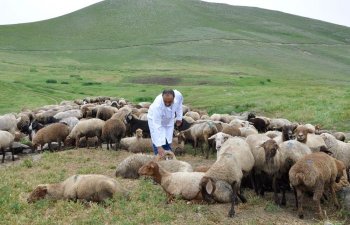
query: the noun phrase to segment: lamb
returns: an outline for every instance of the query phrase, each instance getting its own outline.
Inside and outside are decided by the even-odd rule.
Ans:
[[[118,164],[115,174],[117,177],[120,176],[124,178],[136,179],[139,177],[138,170],[144,165],[153,160],[156,160],[156,156],[151,155],[139,154],[133,154],[128,157]],[[170,172],[192,172],[193,170],[192,166],[186,162],[178,160],[168,151],[165,151],[165,157],[169,156],[174,158],[172,159],[174,160],[158,160],[157,163],[163,168]]]
[[[146,137],[150,137],[150,132],[149,128],[148,123],[147,121],[137,119],[135,115],[131,114],[128,114],[126,118],[126,121],[129,125],[130,123],[130,132],[131,134],[135,133],[137,129],[142,129],[145,138]]]
[[[10,132],[6,131],[4,131],[0,130],[0,150],[1,150],[3,155],[2,162],[3,164],[5,159],[5,154],[6,148],[9,148],[12,153],[12,161],[14,161],[14,151],[12,147],[14,141],[14,137]]]
[[[200,114],[198,112],[190,111],[185,114],[186,117],[190,117],[191,118],[195,121],[200,119]]]
[[[62,149],[61,148],[61,142],[64,142],[66,138],[69,134],[69,127],[66,125],[62,123],[53,123],[41,129],[37,132],[33,138],[32,143],[32,151],[35,151],[39,145],[41,146],[41,150],[43,150],[43,146],[47,143],[50,151],[52,150],[51,146],[51,142],[58,142],[58,150]]]
[[[323,139],[325,143],[325,145],[328,151],[332,153],[332,156],[339,160],[343,162],[347,170],[349,170],[350,168],[350,143],[345,143],[336,139],[333,135],[326,133],[324,133],[320,135]]]
[[[114,113],[116,113],[118,110],[116,108],[112,107],[102,106],[103,107],[98,107],[97,113],[96,114],[96,118],[98,118],[102,120],[106,121],[112,117]]]
[[[106,121],[102,129],[102,139],[106,141],[107,143],[107,148],[109,151],[109,146],[112,142],[112,140],[115,144],[115,148],[113,149],[117,150],[117,147],[120,143],[121,138],[122,138],[125,136],[126,128],[125,124],[120,120],[118,119],[110,119]]]
[[[148,150],[149,151],[153,149],[152,144],[152,142],[150,138],[143,138],[143,133],[142,129],[137,129],[136,131],[136,135],[133,137],[129,137],[121,139],[120,144],[121,148],[129,151],[135,153],[143,153],[147,151]]]
[[[79,109],[72,109],[74,110],[63,111],[65,112],[60,112],[53,116],[57,120],[63,120],[61,119],[72,117],[76,117],[77,119],[81,119],[83,116],[83,114],[81,110]]]
[[[340,161],[322,152],[317,152],[305,156],[296,163],[292,167],[289,172],[289,177],[291,184],[295,190],[296,194],[296,198],[298,209],[298,214],[300,218],[303,218],[303,192],[308,191],[314,192],[313,199],[318,208],[318,212],[321,219],[325,218],[320,204],[320,199],[323,195],[325,187],[331,190],[334,202],[334,203],[338,209],[340,207],[335,194],[334,187],[335,182],[338,182],[343,175],[343,172],[345,168],[344,164]]]
[[[75,126],[67,137],[66,142],[68,143],[71,141],[75,140],[75,146],[77,149],[79,145],[79,141],[81,137],[85,137],[86,139],[90,137],[95,137],[96,135],[99,141],[98,145],[99,144],[102,148],[101,143],[101,141],[102,129],[105,123],[105,121],[95,118],[91,119],[78,121],[80,122]],[[89,146],[86,147],[89,148]]]
[[[121,194],[127,198],[128,193],[126,189],[117,181],[107,176],[95,174],[87,174],[85,175],[75,175],[71,176],[64,181],[60,183],[48,184],[43,184],[39,185],[32,191],[27,199],[28,203],[34,203],[39,200],[46,198],[54,200],[61,200],[59,199],[78,201],[76,200],[90,201],[99,203],[111,198],[116,194]]]
[[[299,141],[306,144],[313,152],[320,151],[320,149],[323,147],[321,146],[326,146],[324,141],[320,135],[316,135],[313,130],[304,125],[300,125],[295,129],[296,139]]]
[[[283,160],[282,155],[280,151],[278,151],[279,146],[275,140],[271,139],[264,134],[257,134],[255,135],[251,135],[247,137],[246,141],[249,145],[255,160],[254,169],[255,174],[258,174],[262,172],[266,173],[268,176],[272,176],[272,184],[274,192],[274,198],[276,203],[279,204],[279,199],[277,193],[277,184],[278,172],[283,164]],[[264,196],[264,191],[263,186],[258,187],[264,182],[261,180],[261,176],[258,176],[259,180],[260,181],[256,183],[255,190],[257,194],[260,188],[260,194]]]
[[[183,133],[181,134],[180,132],[176,132],[171,144],[171,147],[175,154],[176,155],[184,155],[185,153],[185,137]]]
[[[205,143],[207,147],[206,158],[207,160],[209,156],[209,147],[208,138],[218,132],[218,131],[214,123],[212,122],[205,122],[203,123],[195,124],[193,125],[188,129],[184,131],[180,131],[184,134],[186,138],[189,137],[193,140],[194,144],[195,152],[194,154],[196,155],[198,141],[201,141]],[[201,145],[202,151],[204,154],[203,149],[203,145]]]
[[[0,117],[0,130],[7,131],[14,134],[17,128],[17,123],[19,122],[13,114],[6,114],[1,116]]]

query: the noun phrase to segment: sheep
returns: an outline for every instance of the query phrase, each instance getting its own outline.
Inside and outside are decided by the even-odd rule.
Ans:
[[[68,118],[64,118],[59,121],[60,123],[64,123],[64,124],[68,125],[70,132],[73,129],[76,124],[78,124],[79,120],[78,118],[74,117],[66,117]]]
[[[59,112],[52,110],[47,110],[49,111],[40,112],[36,114],[35,115],[35,120],[36,120],[40,123],[45,125],[48,124],[58,122],[58,120],[53,117]]]
[[[206,158],[207,160],[209,156],[209,147],[208,138],[218,132],[218,131],[214,123],[212,122],[205,122],[203,123],[195,124],[193,125],[188,129],[184,131],[180,131],[185,135],[186,139],[188,137],[192,138],[194,143],[195,152],[194,154],[196,155],[198,141],[201,141],[205,143],[207,147]],[[203,154],[203,144],[201,145],[202,151]]]
[[[183,120],[187,120],[185,121],[191,124],[195,122],[195,120],[191,117],[185,115],[184,117],[183,115]]]
[[[69,134],[66,139],[67,144],[71,141],[75,140],[75,146],[77,149],[79,145],[79,141],[81,137],[85,137],[86,139],[90,137],[94,137],[97,136],[100,147],[102,147],[101,144],[101,139],[102,129],[105,123],[106,122],[97,118],[91,118],[93,119],[83,120],[79,121],[79,122],[72,130]],[[86,147],[89,148],[89,146]]]
[[[65,112],[60,112],[53,116],[57,120],[63,120],[61,119],[72,117],[76,117],[77,119],[81,119],[83,116],[83,114],[81,110],[79,109],[72,109],[74,110],[63,111]]]
[[[299,218],[303,218],[303,192],[308,191],[314,192],[313,199],[318,208],[318,212],[321,219],[325,218],[324,217],[320,203],[320,199],[323,195],[325,188],[329,188],[332,194],[334,202],[337,208],[339,208],[339,204],[336,197],[334,189],[334,184],[339,181],[341,176],[343,176],[343,172],[345,168],[344,164],[340,161],[322,152],[317,152],[305,156],[293,165],[289,172],[289,176],[290,182],[294,189],[296,194],[296,198],[298,213]]]
[[[289,120],[281,118],[272,118],[274,119],[270,119],[270,122],[267,128],[269,130],[275,130],[282,131],[282,128],[285,126],[291,126],[292,124],[293,123],[289,121]]]
[[[228,134],[232,136],[241,136],[241,132],[239,128],[229,125],[228,126],[224,126],[222,130],[222,132]]]
[[[257,134],[255,135],[251,135],[247,137],[246,141],[249,145],[255,160],[254,169],[254,173],[257,174],[263,172],[272,177],[272,185],[274,192],[274,198],[276,203],[280,205],[279,200],[277,193],[277,183],[278,173],[283,163],[282,159],[282,155],[280,151],[278,151],[279,146],[275,140],[271,139],[264,134]],[[256,194],[260,188],[260,194],[264,196],[264,188],[260,185],[264,182],[261,180],[261,176],[258,175],[259,181],[255,187]]]
[[[0,130],[7,131],[14,134],[17,128],[17,123],[19,122],[13,114],[6,114],[1,116],[0,117]]]
[[[27,203],[34,203],[39,200],[45,198],[53,200],[71,200],[75,201],[79,200],[95,202],[99,203],[111,198],[116,194],[121,194],[127,198],[128,193],[126,189],[116,180],[107,176],[95,174],[87,174],[85,175],[75,175],[71,176],[64,181],[60,183],[48,184],[43,184],[39,185],[32,191],[27,199]]]
[[[118,110],[116,108],[112,107],[102,106],[103,107],[99,107],[97,111],[96,118],[98,118],[102,120],[106,121],[112,117],[114,113],[116,113]]]
[[[282,132],[273,130],[272,131],[268,131],[264,134],[267,136],[272,139],[276,138],[277,137],[283,138],[282,137]]]
[[[0,150],[1,150],[3,155],[2,159],[2,163],[4,163],[5,158],[5,154],[6,148],[9,148],[12,153],[12,161],[14,161],[14,152],[12,146],[14,141],[14,137],[10,132],[6,131],[4,131],[0,130]]]
[[[150,138],[143,138],[143,133],[142,129],[138,129],[137,128],[135,137],[129,137],[121,139],[120,144],[121,148],[129,151],[135,153],[143,153],[152,149],[153,149],[152,142]]]
[[[203,115],[199,118],[202,120],[210,120],[210,117],[207,115]]]
[[[43,146],[47,143],[50,151],[52,150],[51,146],[51,142],[58,142],[58,150],[61,150],[61,142],[64,142],[66,138],[69,134],[69,129],[67,125],[62,123],[53,123],[41,129],[37,132],[33,138],[32,143],[32,150],[35,151],[39,145],[41,146],[41,150],[43,150]]]
[[[191,118],[195,121],[200,119],[200,116],[198,112],[190,111],[185,114],[186,117],[190,117]]]
[[[250,135],[258,134],[258,132],[255,127],[250,127],[251,126],[247,127],[243,127],[239,128],[242,137],[248,137]]]
[[[244,120],[238,119],[234,119],[228,124],[235,127],[245,127],[249,125],[249,122]]]
[[[328,151],[332,153],[332,156],[341,161],[342,161],[347,169],[348,171],[350,168],[350,143],[345,143],[336,139],[333,135],[326,133],[324,133],[320,135],[323,139],[325,143],[325,145]]]
[[[20,117],[17,120],[17,129],[22,132],[28,134],[29,134],[29,127],[34,118],[34,115],[31,113],[30,112],[26,113],[23,112],[18,115]]]
[[[344,142],[346,138],[344,133],[342,132],[336,132],[332,134],[337,140],[342,141]]]
[[[248,170],[249,167],[253,168],[254,160],[251,154],[249,147],[242,138],[234,137],[226,141],[224,145],[220,150],[220,153],[216,161],[205,174],[200,183],[201,192],[204,199],[208,202],[213,202],[213,198],[212,196],[216,189],[216,182],[220,180],[228,183],[232,187],[231,204],[231,208],[229,212],[229,216],[232,217],[235,215],[234,205],[235,205],[237,194],[243,203],[247,202],[245,198],[240,192],[241,181],[243,177],[243,172],[250,172],[248,171],[243,171],[243,166]]]
[[[256,118],[251,118],[248,120],[258,131],[259,132],[263,132],[263,133],[267,131],[267,126],[268,128],[269,124],[265,119],[258,117],[254,117]]]
[[[142,129],[145,138],[146,137],[150,137],[150,132],[148,124],[148,121],[141,120],[137,119],[135,115],[131,114],[128,114],[126,117],[126,121],[129,125],[130,123],[130,132],[131,134],[135,133],[137,129]]]
[[[183,133],[181,134],[180,132],[176,132],[171,144],[171,147],[175,154],[176,155],[184,155],[185,153],[185,137]]]
[[[272,138],[278,143],[279,144],[286,141],[291,140],[295,138],[294,135],[294,131],[296,127],[295,125],[286,125],[282,127],[282,133],[278,136],[273,138],[274,137],[269,137]],[[265,134],[268,135],[268,132]]]
[[[219,114],[214,114],[210,116],[210,119],[214,121],[220,121],[221,117],[221,115]]]
[[[122,138],[125,136],[126,128],[125,124],[120,120],[118,119],[110,119],[106,121],[102,129],[102,139],[106,141],[107,143],[107,150],[109,150],[109,146],[114,140],[115,146],[115,148],[113,149],[117,150],[117,147],[120,143],[121,138]]]
[[[324,141],[320,135],[316,135],[313,130],[304,125],[300,125],[295,129],[296,139],[299,141],[306,144],[313,152],[320,151],[320,150],[322,146],[326,146]]]
[[[117,178],[118,177],[120,176],[124,178],[136,179],[139,177],[138,170],[144,165],[151,161],[156,159],[156,156],[152,155],[140,154],[133,154],[128,157],[118,164],[115,174]],[[192,166],[186,162],[178,160],[177,161],[175,157],[173,160],[161,160],[156,162],[163,168],[170,172],[192,172],[193,170]],[[169,151],[165,151],[165,153],[164,157],[170,156],[174,158],[173,154],[169,153]]]

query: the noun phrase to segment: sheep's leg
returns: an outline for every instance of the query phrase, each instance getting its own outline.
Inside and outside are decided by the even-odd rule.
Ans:
[[[206,159],[210,158],[209,157],[209,151],[210,151],[208,139],[209,138],[205,137],[205,143],[206,147],[205,145],[206,149]]]
[[[115,147],[114,145],[114,150],[117,151],[117,146],[118,140],[117,136],[114,140],[115,144],[114,142]]]
[[[58,151],[62,150],[61,149],[61,141],[59,140],[57,140],[58,144]]]
[[[194,147],[195,153],[194,151],[194,156],[196,156],[197,148],[197,138],[194,138],[193,142],[194,140]]]
[[[2,159],[2,163],[4,163],[5,156],[5,152],[4,148],[1,148],[3,156]]]
[[[318,180],[315,185],[316,188],[314,192],[313,199],[314,201],[317,206],[320,219],[323,219],[324,217],[323,212],[321,206],[320,200],[323,194],[324,190],[324,184],[319,180]]]
[[[277,178],[274,174],[273,178],[273,182],[272,182],[274,194],[274,200],[276,204],[279,204],[279,198],[277,192]]]
[[[255,172],[255,169],[253,168],[249,176],[250,176],[251,183],[253,188],[255,191],[256,195],[260,194],[259,193],[257,184],[257,180]]]
[[[109,147],[110,143],[110,139],[107,139],[107,150],[111,149]],[[111,145],[111,147],[112,147],[112,146]]]
[[[296,188],[293,186],[293,191],[295,199],[295,201],[296,211],[298,208],[298,201]]]
[[[337,209],[341,208],[340,207],[339,202],[338,202],[334,188],[334,183],[330,185],[330,187],[334,203]]]
[[[297,202],[298,207],[297,209],[299,218],[302,219],[304,218],[303,211],[303,193],[300,189],[296,188],[297,201],[298,203]]]
[[[51,142],[48,142],[48,147],[50,152],[52,152],[53,151],[51,146]]]
[[[260,193],[258,193],[262,196],[264,196],[265,189],[264,184],[263,178],[263,174],[261,173],[258,179],[259,179],[258,184],[259,182],[259,187]]]
[[[12,155],[12,161],[15,161],[14,154],[14,150],[11,145],[10,148]]]
[[[236,202],[237,194],[237,187],[235,182],[232,186],[233,194],[232,192],[231,201],[231,206],[228,216],[230,217],[234,217],[235,213],[235,211],[234,207]]]

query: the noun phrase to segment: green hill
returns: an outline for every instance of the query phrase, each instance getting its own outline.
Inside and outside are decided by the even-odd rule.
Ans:
[[[111,95],[123,96],[132,101],[151,100],[165,86],[174,86],[184,93],[186,102],[196,107],[207,109],[211,112],[224,112],[252,110],[271,116],[277,116],[305,122],[319,123],[329,128],[347,129],[350,125],[350,74],[350,28],[274,11],[245,7],[240,7],[208,3],[195,0],[117,0],[102,2],[61,17],[39,22],[18,25],[0,26],[0,93],[2,97],[0,104],[0,113],[18,110],[22,108],[54,103],[63,99],[80,98],[89,95]]]

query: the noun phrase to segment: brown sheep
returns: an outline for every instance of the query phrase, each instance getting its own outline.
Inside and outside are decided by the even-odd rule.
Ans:
[[[41,129],[37,132],[33,138],[32,143],[32,150],[35,151],[40,144],[42,151],[44,144],[48,143],[49,150],[51,151],[51,142],[58,142],[58,150],[62,149],[61,148],[61,142],[65,142],[64,141],[69,134],[69,128],[66,124],[60,123],[53,123]]]
[[[324,141],[320,135],[318,135],[314,134],[314,131],[307,126],[305,125],[300,125],[294,130],[296,137],[296,139],[300,142],[306,144],[313,152],[317,152],[321,150],[322,146],[326,146],[325,142]]]
[[[239,128],[232,126],[228,125],[230,126],[224,126],[222,130],[223,133],[228,134],[232,136],[241,136],[241,132]]]
[[[117,108],[110,107],[106,107],[102,106],[104,107],[99,107],[97,111],[96,118],[98,118],[102,120],[106,121],[112,117],[114,113],[118,112],[115,110],[113,110]]]
[[[340,178],[344,175],[343,172],[345,168],[344,164],[341,161],[337,160],[323,152],[317,152],[305,156],[294,164],[291,168],[289,172],[289,176],[290,182],[294,189],[296,194],[296,199],[299,217],[303,219],[303,196],[304,192],[309,191],[314,192],[313,199],[318,208],[318,212],[321,219],[325,218],[320,204],[320,200],[323,195],[325,188],[329,188],[332,194],[334,202],[337,208],[339,208],[339,204],[337,200],[334,188],[335,182],[339,182]]]
[[[118,119],[110,119],[106,121],[102,129],[102,139],[106,141],[107,143],[107,148],[109,151],[109,144],[110,146],[113,141],[115,144],[115,145],[114,149],[117,150],[117,147],[120,143],[121,138],[125,137],[126,128],[125,123]]]

